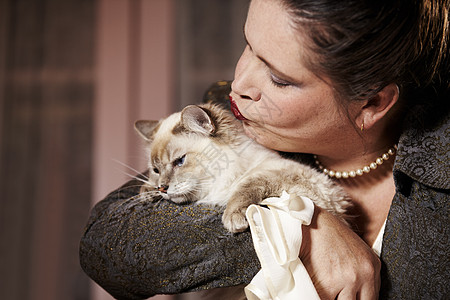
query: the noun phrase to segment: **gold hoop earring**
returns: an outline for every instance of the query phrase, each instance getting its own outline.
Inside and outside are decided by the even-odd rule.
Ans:
[[[364,121],[363,121],[360,128],[361,132],[363,132],[364,128]]]

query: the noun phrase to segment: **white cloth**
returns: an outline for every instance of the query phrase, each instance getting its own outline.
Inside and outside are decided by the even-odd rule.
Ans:
[[[246,213],[252,236],[255,249],[261,264],[261,269],[252,280],[250,284],[246,286],[245,291],[248,300],[260,300],[279,299],[283,300],[302,299],[314,300],[319,298],[311,279],[298,256],[302,241],[302,224],[309,225],[314,212],[314,205],[310,198],[287,194],[284,190],[280,198],[267,198],[259,205],[265,205],[267,208],[256,205],[249,206]]]
[[[383,225],[380,230],[377,236],[375,241],[372,246],[372,250],[380,257],[382,246],[383,239],[386,223],[387,220],[385,220]]]

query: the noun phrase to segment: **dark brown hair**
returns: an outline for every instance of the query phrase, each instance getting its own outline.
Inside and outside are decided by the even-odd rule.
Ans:
[[[312,58],[308,66],[316,73],[324,75],[332,81],[339,96],[352,100],[365,99],[374,95],[390,83],[395,83],[400,87],[401,93],[412,94],[416,91],[430,88],[448,93],[449,85],[449,49],[448,45],[449,35],[449,0],[313,0],[281,0],[292,15],[294,24],[308,38]]]

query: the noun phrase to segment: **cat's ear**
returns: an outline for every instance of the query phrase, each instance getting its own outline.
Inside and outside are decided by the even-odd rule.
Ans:
[[[215,130],[214,122],[205,110],[198,106],[194,105],[189,105],[182,110],[181,115],[181,122],[185,128],[194,132],[200,133],[208,135],[212,134]]]
[[[147,141],[151,141],[152,139],[154,129],[156,128],[159,122],[160,121],[140,120],[135,122],[134,126],[136,131]]]

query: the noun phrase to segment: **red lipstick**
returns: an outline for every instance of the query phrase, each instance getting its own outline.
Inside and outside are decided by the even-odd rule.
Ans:
[[[229,97],[230,103],[232,112],[236,118],[237,119],[243,121],[248,119],[244,117],[239,110],[236,104],[236,103],[230,95]]]

